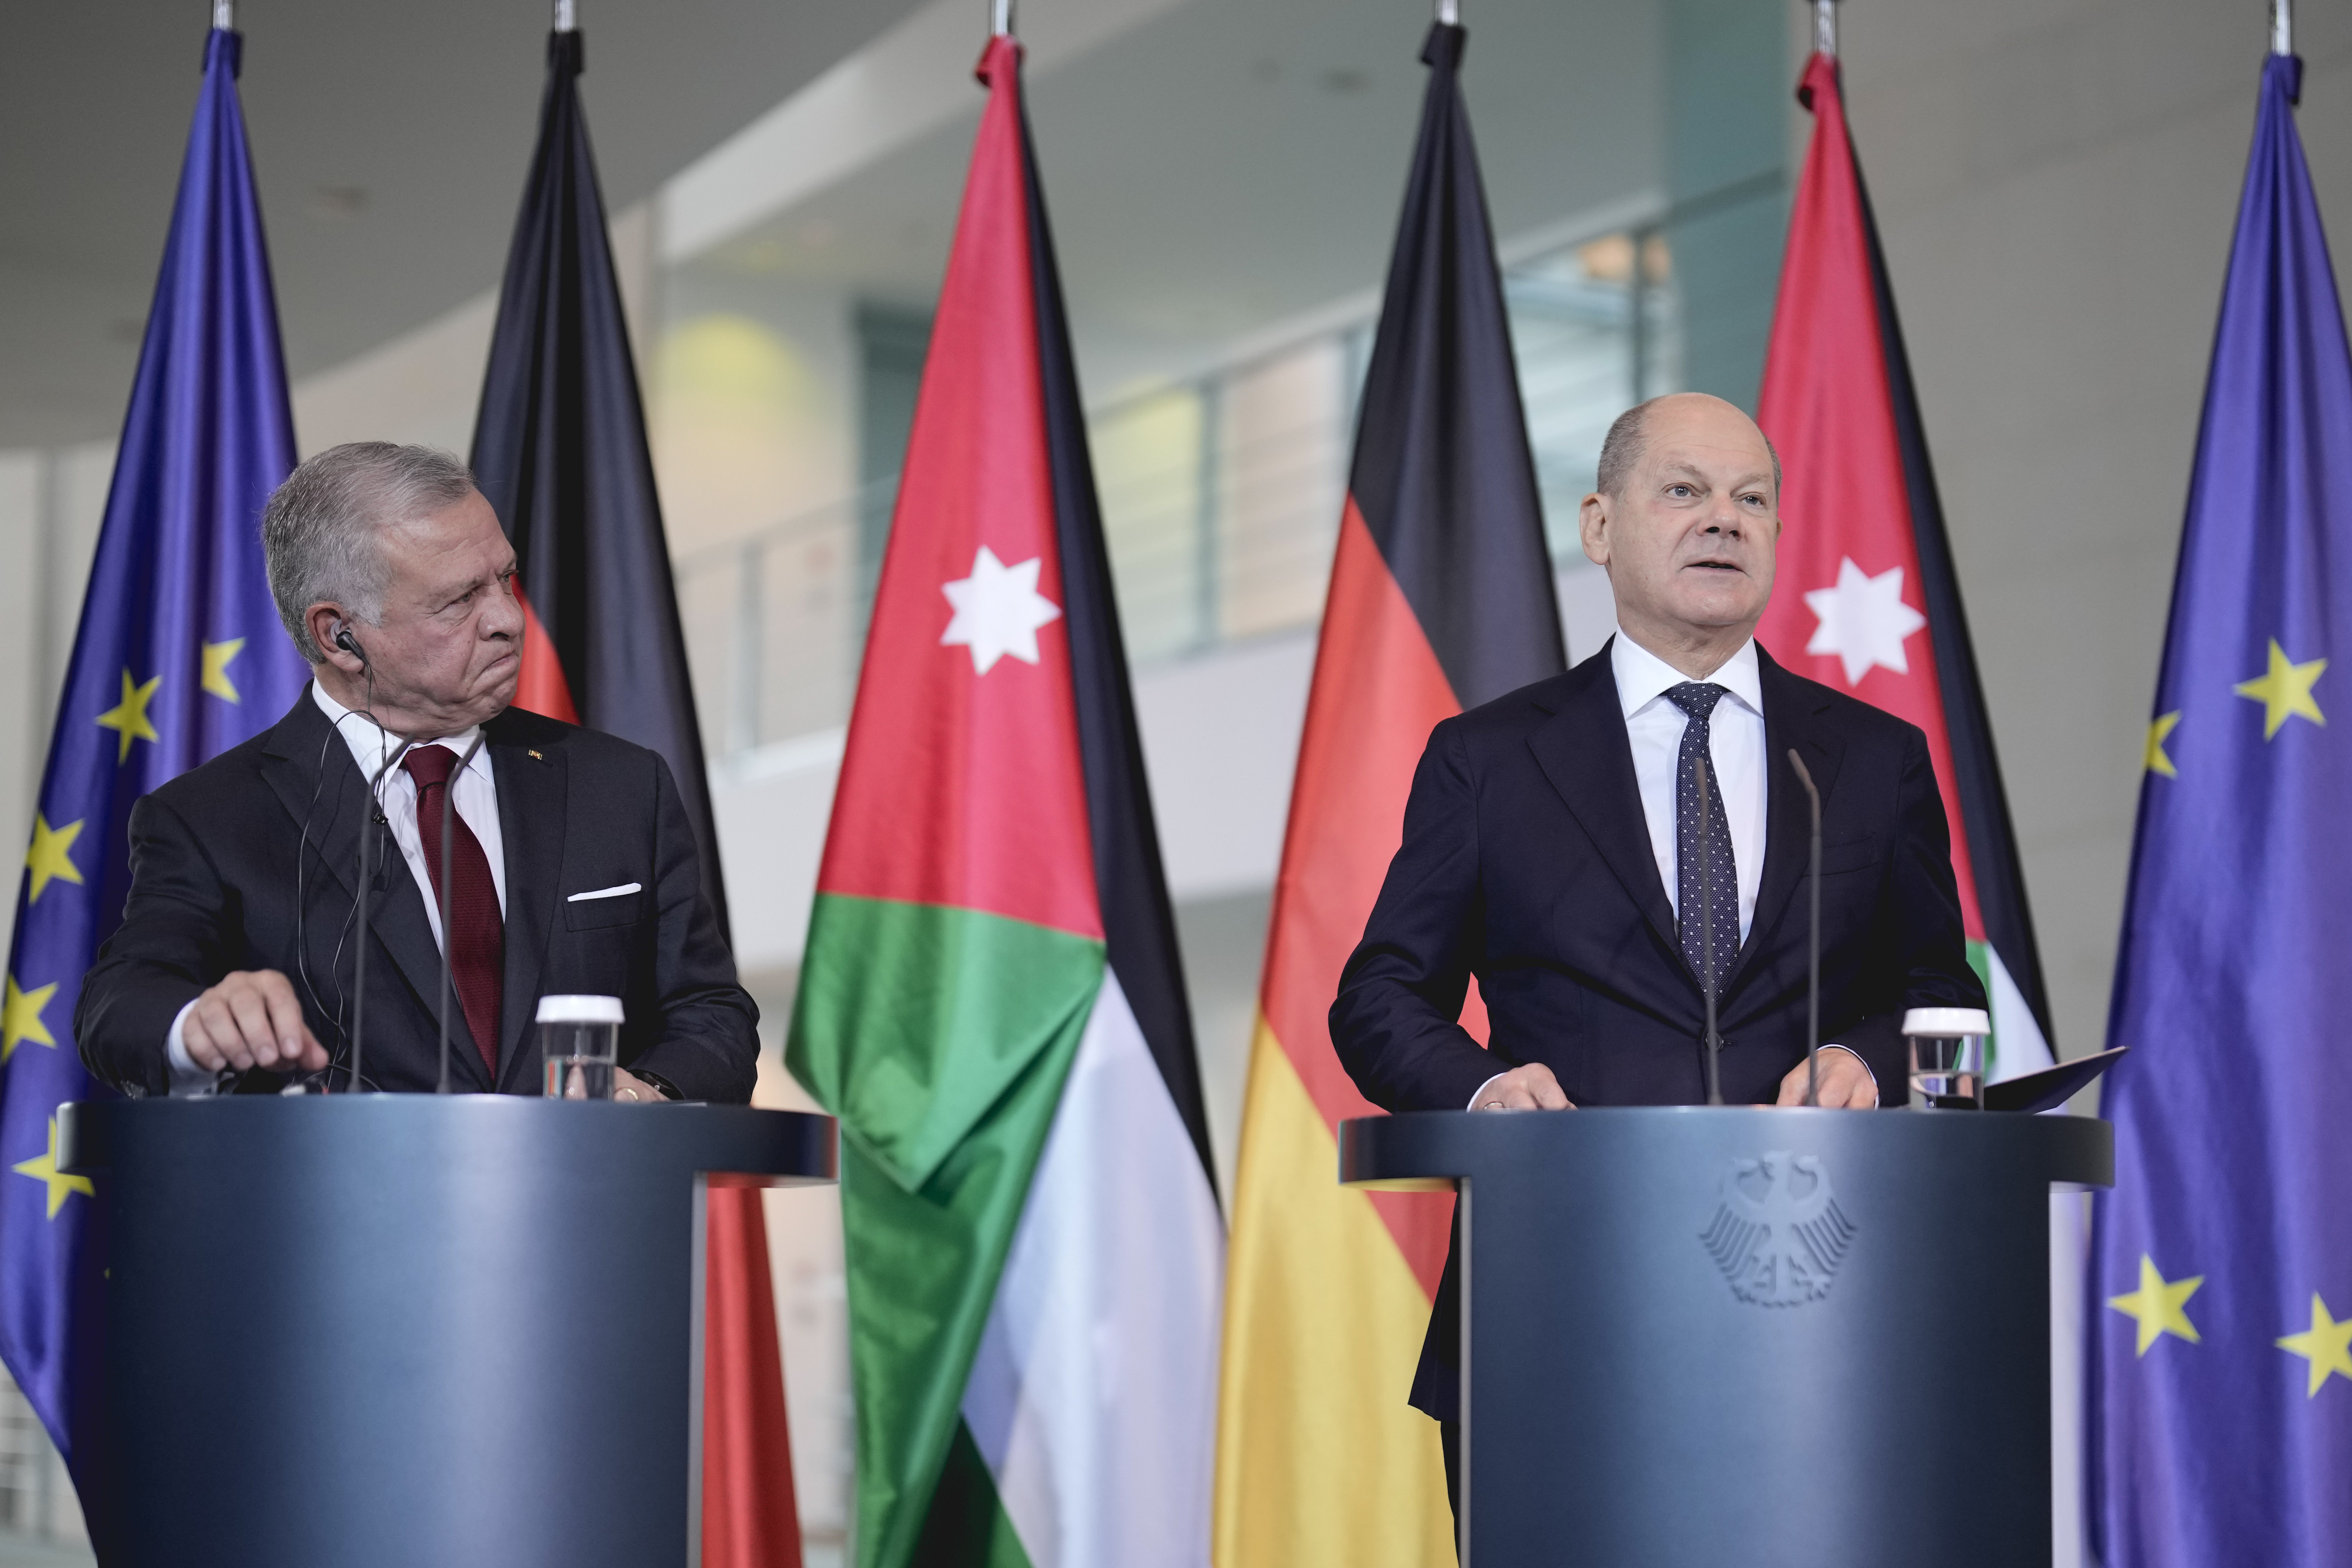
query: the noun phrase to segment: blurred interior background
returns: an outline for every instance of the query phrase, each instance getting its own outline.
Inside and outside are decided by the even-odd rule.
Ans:
[[[1411,0],[1024,0],[1034,137],[1055,229],[1226,1191],[1269,894],[1363,369],[1421,93],[1426,7]],[[1854,132],[1874,195],[2025,859],[2063,1055],[2100,1047],[2147,719],[2212,323],[2266,36],[2263,0],[1851,0],[1841,34]],[[968,74],[986,33],[982,0],[583,0],[586,101],[625,279],[713,780],[740,964],[766,1015],[763,1100],[804,1104],[779,1059],[864,629],[981,93]],[[1571,655],[1590,654],[1612,630],[1606,582],[1574,545],[1575,511],[1609,419],[1642,396],[1696,388],[1754,405],[1794,172],[1811,123],[1790,92],[1811,33],[1802,0],[1465,0],[1465,86],[1486,172]],[[534,129],[547,13],[535,2],[246,0],[243,95],[262,188],[303,453],[358,437],[468,446],[499,277]],[[208,5],[89,0],[14,16],[0,76],[0,824],[27,829],[193,104]],[[812,1564],[841,1560],[852,1447],[838,1225],[828,1190],[769,1194],[800,1504]],[[0,1401],[0,1563],[88,1563],[69,1485],[13,1388]],[[2300,16],[2305,128],[2325,209],[2351,207],[2352,10],[2312,5]]]

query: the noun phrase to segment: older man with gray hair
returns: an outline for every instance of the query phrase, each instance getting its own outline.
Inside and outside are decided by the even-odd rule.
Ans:
[[[660,756],[619,739],[510,708],[520,673],[523,628],[513,550],[463,462],[430,448],[360,442],[325,451],[300,466],[272,496],[261,521],[270,587],[288,633],[314,669],[310,686],[276,727],[142,798],[131,815],[132,882],[122,923],[83,984],[75,1032],[89,1070],[130,1095],[276,1090],[290,1081],[345,1083],[366,945],[364,1088],[429,1092],[440,1079],[443,955],[451,978],[449,1080],[462,1091],[539,1092],[530,1026],[541,994],[619,994],[625,1013],[616,1099],[747,1100],[756,1071],[756,1016],[701,887],[696,843],[676,784]],[[371,872],[364,929],[358,929],[363,833]]]

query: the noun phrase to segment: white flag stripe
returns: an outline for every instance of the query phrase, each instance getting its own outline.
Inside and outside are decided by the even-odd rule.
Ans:
[[[2084,1293],[2088,1254],[2085,1194],[2053,1194],[2050,1212],[2050,1289],[2053,1568],[2084,1568],[2094,1561],[2087,1546],[2083,1468],[2083,1370]],[[1994,1030],[1994,1079],[2014,1078],[2052,1065],[2055,1058],[2030,1008],[1993,944],[1986,942]]]
[[[1034,1568],[1207,1568],[1224,1235],[1207,1176],[1114,973],[1107,971],[1033,1181],[962,1401],[962,1413]]]

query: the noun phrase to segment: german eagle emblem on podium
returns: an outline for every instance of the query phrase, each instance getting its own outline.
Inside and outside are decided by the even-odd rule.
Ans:
[[[1740,1300],[1772,1307],[1800,1305],[1825,1296],[1858,1231],[1854,1224],[1841,1211],[1819,1157],[1771,1151],[1753,1158],[1736,1158],[1729,1163],[1719,1183],[1720,1204],[1700,1238]]]

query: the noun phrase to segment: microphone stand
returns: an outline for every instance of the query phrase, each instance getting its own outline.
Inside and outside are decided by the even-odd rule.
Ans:
[[[1696,777],[1700,816],[1699,838],[1706,852],[1706,863],[1702,869],[1703,951],[1706,961],[1702,975],[1706,1011],[1706,1077],[1709,1106],[1723,1105],[1719,1082],[1717,962],[1713,947],[1710,765],[1698,768]]]
[[[487,731],[479,731],[449,774],[441,805],[438,876],[436,881],[441,942],[441,956],[438,1000],[438,1074],[436,1094],[450,1094],[448,1022],[447,1013],[452,985],[452,934],[451,839],[454,793],[457,782],[484,744]]]
[[[1808,1086],[1805,1105],[1818,1107],[1818,1077],[1821,889],[1822,848],[1822,805],[1817,787],[1797,751],[1792,748],[1786,752],[1792,768],[1809,795],[1811,811],[1809,1000],[1808,1017]]]
[[[355,922],[358,928],[350,1077],[351,1092],[358,1093],[362,1078],[363,1027],[366,1005],[366,970],[371,934],[368,920],[368,907],[372,887],[371,847],[378,827],[385,823],[379,791],[383,778],[415,743],[404,740],[368,782],[368,807],[361,825],[360,865]]]

